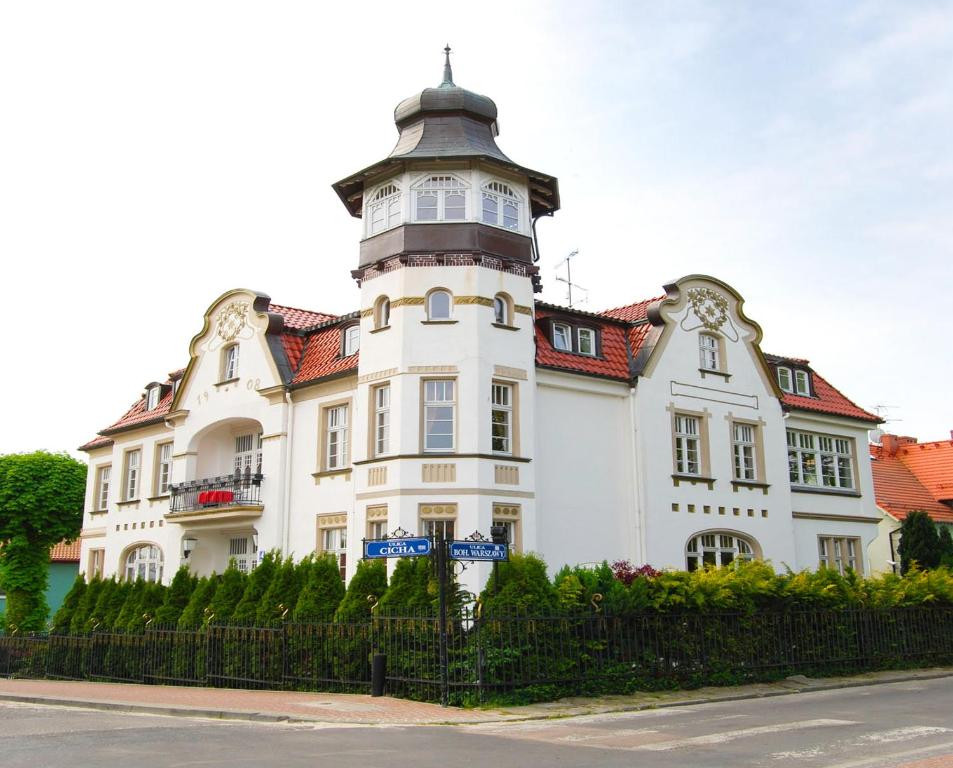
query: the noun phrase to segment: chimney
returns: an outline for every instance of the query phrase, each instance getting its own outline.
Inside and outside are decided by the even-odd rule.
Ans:
[[[884,434],[881,439],[882,450],[885,455],[892,457],[896,455],[901,447],[917,443],[917,439],[909,436],[900,436],[889,434]]]

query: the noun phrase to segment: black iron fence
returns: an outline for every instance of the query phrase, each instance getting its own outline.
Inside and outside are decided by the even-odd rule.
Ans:
[[[250,467],[246,467],[244,472],[238,470],[232,475],[188,481],[170,485],[170,513],[196,511],[208,508],[242,505],[261,505],[260,487],[263,477],[260,473],[252,473]]]
[[[272,627],[211,626],[195,631],[151,627],[141,634],[101,633],[81,635],[0,636],[0,675],[246,688],[370,692],[373,655],[386,656],[386,692],[394,696],[459,704],[498,700],[545,700],[564,695],[606,693],[769,680],[792,674],[842,673],[953,662],[953,608],[898,609],[741,614],[673,614],[514,616],[480,616],[466,612],[448,620],[445,655],[441,654],[440,622],[435,615],[379,616],[362,623],[289,623]]]

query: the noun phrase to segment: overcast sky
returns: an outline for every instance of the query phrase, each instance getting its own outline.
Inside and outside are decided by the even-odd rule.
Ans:
[[[188,344],[210,303],[229,288],[266,291],[276,303],[336,313],[358,309],[358,291],[348,272],[356,266],[360,229],[331,190],[331,183],[388,155],[397,138],[392,111],[400,100],[441,81],[443,45],[451,43],[456,84],[492,97],[500,108],[500,147],[517,162],[559,177],[563,210],[538,225],[546,301],[565,301],[554,266],[576,248],[572,277],[589,291],[583,308],[595,311],[660,294],[662,283],[685,274],[706,272],[732,284],[746,299],[746,312],[764,328],[764,351],[808,358],[819,372],[866,409],[888,405],[889,429],[926,440],[948,438],[953,424],[950,303],[953,290],[953,2],[519,2],[458,5],[460,11],[402,3],[8,1],[0,4],[0,255],[4,271],[0,451],[72,450],[118,418],[150,382],[188,363]]]

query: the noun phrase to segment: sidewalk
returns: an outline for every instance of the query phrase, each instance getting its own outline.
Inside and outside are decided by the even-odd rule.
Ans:
[[[365,695],[312,693],[45,680],[0,679],[0,702],[7,701],[73,706],[152,714],[275,722],[322,723],[330,725],[459,725],[566,717],[794,694],[806,692],[953,676],[953,667],[867,673],[859,676],[808,679],[799,675],[780,682],[729,687],[711,687],[688,691],[670,691],[592,698],[576,698],[525,706],[490,709],[461,709],[386,697],[375,698]]]

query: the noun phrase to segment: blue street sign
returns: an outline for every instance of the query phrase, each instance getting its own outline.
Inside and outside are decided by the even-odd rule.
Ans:
[[[429,538],[423,537],[408,537],[377,540],[366,540],[364,546],[364,558],[381,558],[425,556],[431,554],[431,542]]]
[[[450,558],[457,560],[488,561],[508,561],[508,545],[477,541],[450,541]]]

